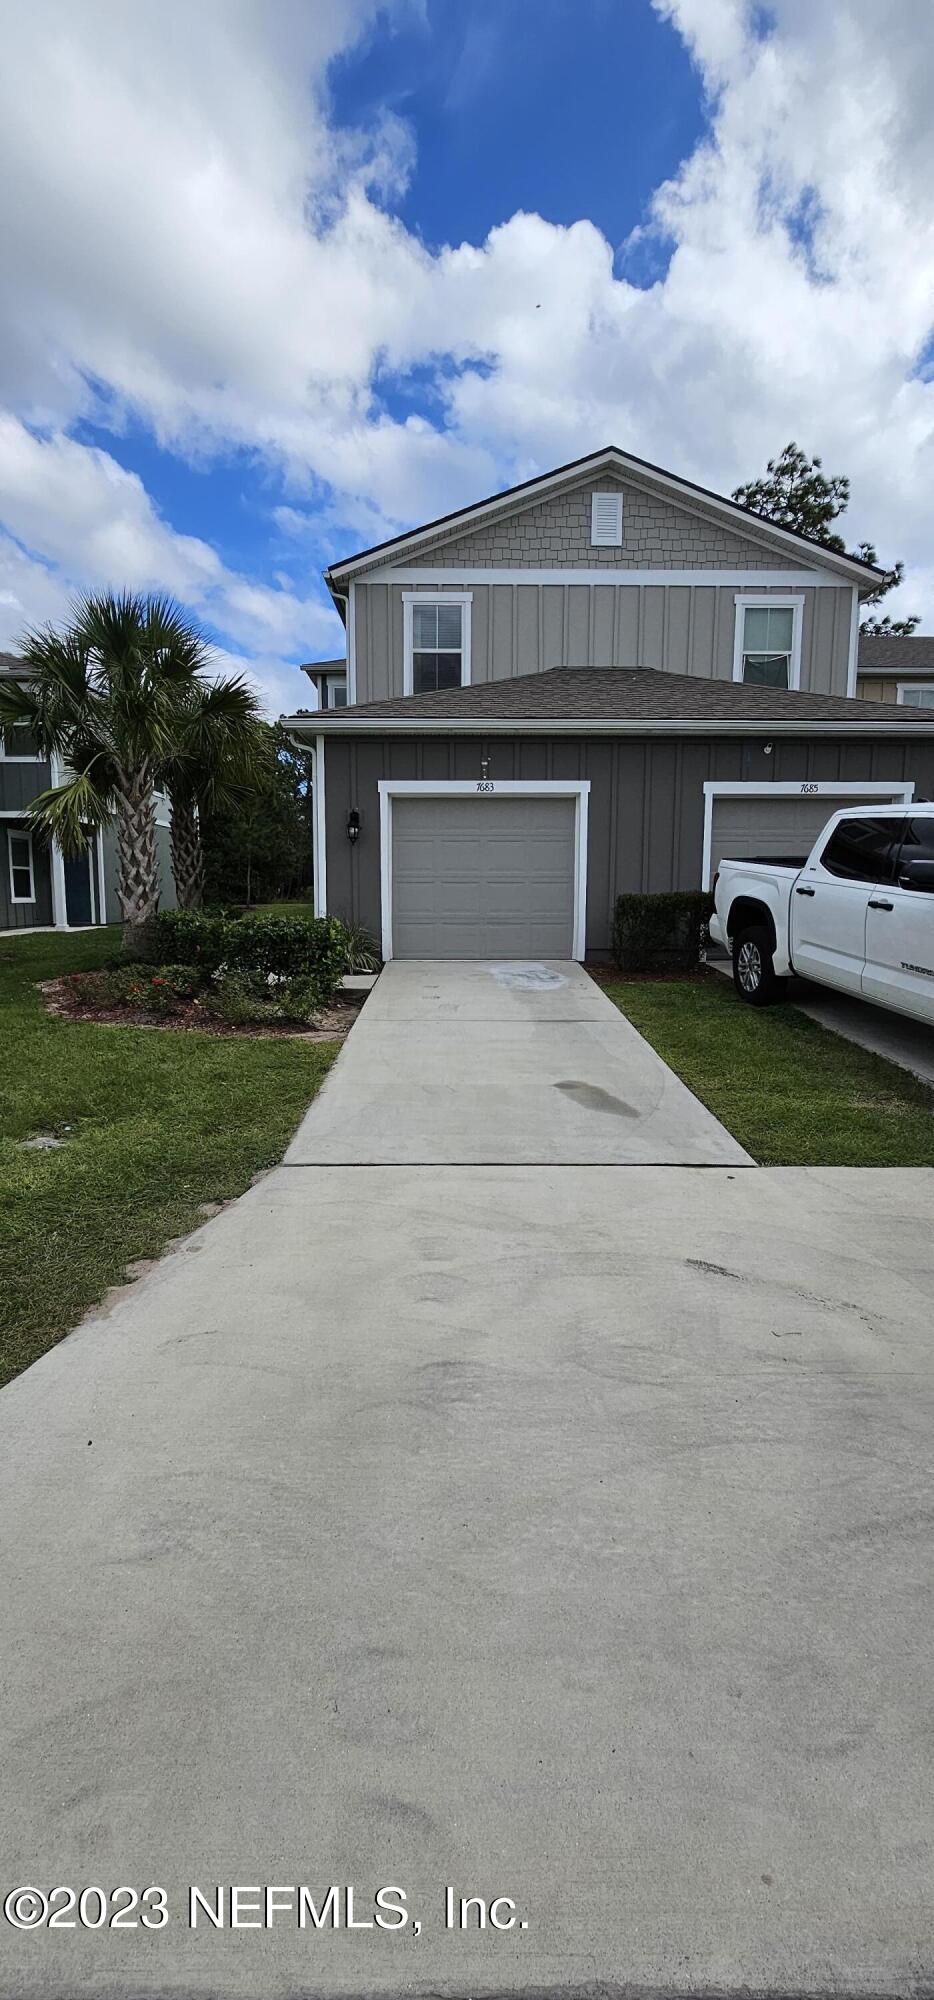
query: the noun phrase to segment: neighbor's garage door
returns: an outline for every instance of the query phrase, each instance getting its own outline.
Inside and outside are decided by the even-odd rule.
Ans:
[[[573,949],[575,846],[575,802],[572,798],[496,797],[395,797],[392,814],[392,932],[394,956],[401,958],[476,959],[568,959]]]
[[[750,792],[749,796],[713,797],[711,867],[714,872],[722,858],[806,858],[825,823],[838,809],[861,805],[883,805],[899,798],[899,788],[894,786],[888,798],[878,793],[871,802],[856,788],[851,795],[825,794],[770,796]]]

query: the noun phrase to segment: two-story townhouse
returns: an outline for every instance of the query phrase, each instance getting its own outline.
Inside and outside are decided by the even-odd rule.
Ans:
[[[44,841],[29,823],[28,808],[59,776],[48,759],[39,755],[27,729],[18,726],[7,745],[0,731],[0,932],[45,928],[79,928],[119,921],[116,843],[112,828],[93,835],[84,854],[66,857],[57,844]],[[174,907],[176,902],[171,866],[168,800],[161,794],[156,794],[156,820],[163,907]],[[0,654],[0,675],[16,677],[24,670],[16,655]]]
[[[308,666],[320,707],[285,718],[293,738],[314,748],[315,907],[361,923],[380,938],[385,957],[552,958],[608,952],[614,901],[621,892],[709,886],[719,855],[801,853],[839,804],[934,794],[934,715],[855,700],[859,609],[880,571],[784,530],[685,480],[611,447],[333,565],[325,577],[347,632],[347,659]]]

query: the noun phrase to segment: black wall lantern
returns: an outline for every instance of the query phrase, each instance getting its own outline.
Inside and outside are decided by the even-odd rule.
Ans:
[[[355,807],[348,812],[346,826],[348,839],[353,846],[359,838],[361,827],[361,814]]]

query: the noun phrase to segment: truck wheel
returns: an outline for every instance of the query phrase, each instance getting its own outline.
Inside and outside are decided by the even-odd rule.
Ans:
[[[772,938],[765,925],[750,927],[739,932],[733,939],[732,956],[734,985],[741,998],[750,1005],[763,1006],[771,1004],[784,997],[787,981],[774,972]]]

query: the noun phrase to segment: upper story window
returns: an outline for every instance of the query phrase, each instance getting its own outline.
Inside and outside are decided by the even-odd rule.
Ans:
[[[11,829],[8,833],[9,876],[11,901],[16,904],[35,903],[32,833],[28,831],[15,831]]]
[[[801,615],[803,601],[800,597],[790,598],[737,596],[734,656],[734,680],[775,689],[797,689],[800,683]]]
[[[331,709],[341,708],[347,705],[347,678],[327,677],[324,684],[324,706]]]
[[[591,546],[621,546],[623,541],[623,497],[621,493],[614,491],[592,493]]]
[[[918,683],[899,684],[897,692],[899,703],[923,708],[934,708],[934,682]]]
[[[404,693],[417,695],[468,685],[470,680],[470,593],[403,593],[404,627]]]
[[[34,735],[26,721],[13,723],[8,735],[0,729],[0,758],[6,761],[45,762],[38,749]]]

